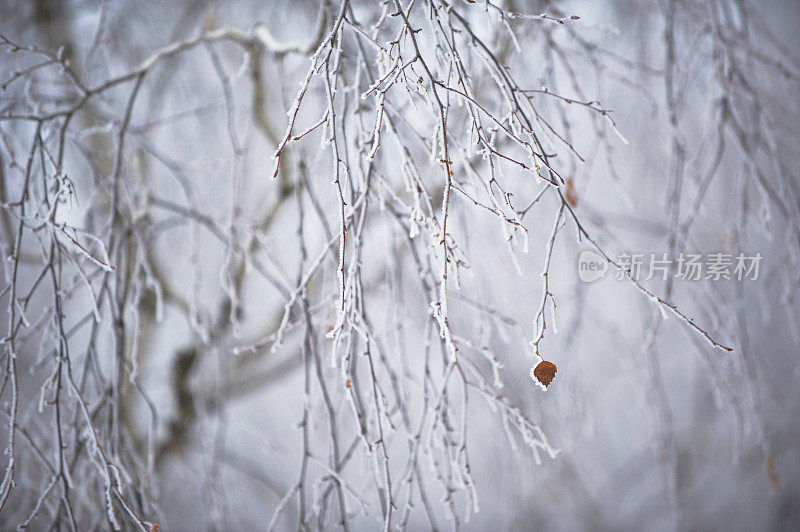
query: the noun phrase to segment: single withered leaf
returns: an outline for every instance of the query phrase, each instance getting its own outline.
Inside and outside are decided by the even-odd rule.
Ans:
[[[576,187],[573,179],[569,177],[566,181],[566,185],[565,198],[569,205],[573,207],[576,207],[579,200]]]
[[[541,387],[545,391],[556,375],[557,369],[555,365],[551,362],[542,360],[531,371],[531,377],[537,385]]]

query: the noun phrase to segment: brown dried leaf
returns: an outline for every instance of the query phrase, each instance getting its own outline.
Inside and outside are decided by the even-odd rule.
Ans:
[[[557,370],[556,365],[548,361],[543,360],[533,368],[531,372],[531,376],[536,384],[540,386],[545,391],[555,377]]]

